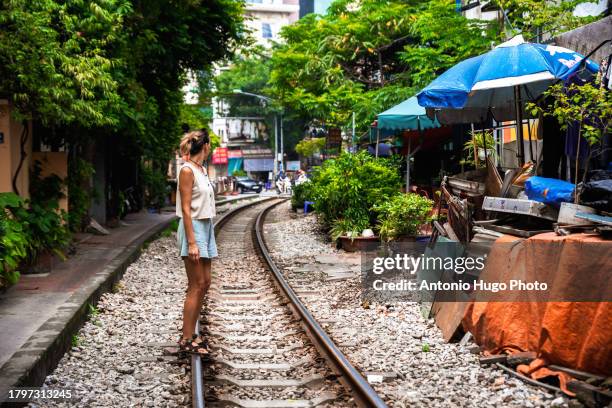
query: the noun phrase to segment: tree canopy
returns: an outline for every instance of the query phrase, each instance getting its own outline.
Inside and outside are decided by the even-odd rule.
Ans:
[[[364,0],[357,2],[350,0],[336,0],[324,15],[309,14],[281,30],[282,43],[274,47],[268,55],[243,53],[216,81],[219,91],[227,92],[236,87],[256,93],[267,93],[307,122],[342,127],[350,124],[352,113],[356,113],[357,127],[363,129],[373,120],[376,114],[413,95],[444,71],[462,60],[485,52],[511,35],[521,32],[531,40],[544,33],[553,34],[570,29],[593,19],[577,17],[572,12],[578,4],[589,0],[576,0],[560,2],[532,0],[496,0],[493,5],[501,6],[506,14],[505,21],[484,21],[467,19],[457,12],[455,2],[450,0]],[[232,111],[246,113],[250,109],[261,110],[261,106],[254,107],[253,99],[232,99]]]
[[[229,62],[230,69],[222,71],[219,75],[214,78],[215,92],[219,97],[229,101],[229,116],[265,116],[269,114],[271,109],[277,108],[267,103],[267,105],[252,96],[236,94],[233,91],[238,89],[245,92],[261,95],[265,95],[268,92],[267,85],[270,75],[271,65],[269,55],[266,55],[266,51],[261,48],[252,48],[234,56]]]
[[[146,140],[154,144],[164,138],[177,139],[179,108],[182,102],[181,88],[187,70],[207,72],[214,61],[229,56],[243,35],[242,4],[231,0],[198,1],[136,0],[15,0],[0,4],[0,23],[4,26],[0,36],[0,92],[14,102],[18,117],[37,120],[48,126],[76,126],[87,129],[104,127],[112,131],[150,139],[151,134],[161,135],[159,139]]]
[[[269,86],[282,101],[310,119],[317,120],[336,126],[347,125],[352,111],[356,112],[358,124],[364,125],[373,119],[375,114],[410,96],[441,72],[464,58],[485,51],[496,37],[494,32],[483,22],[468,20],[456,12],[454,2],[444,0],[414,1],[387,1],[363,0],[357,8],[351,0],[341,0],[333,3],[325,16],[312,14],[283,29],[281,34],[285,42],[272,54],[272,69]]]
[[[85,152],[93,152],[95,144],[99,142],[110,149],[114,168],[108,170],[105,197],[111,202],[107,212],[113,217],[119,212],[121,191],[129,186],[163,195],[168,161],[177,148],[183,122],[204,127],[206,119],[198,109],[184,107],[182,88],[186,81],[188,72],[194,73],[203,87],[209,86],[213,62],[231,56],[236,47],[244,42],[243,2],[232,0],[13,0],[0,2],[0,94],[13,102],[13,113],[18,119],[33,120],[42,131],[37,133],[44,143],[56,145],[64,144],[70,152],[69,187],[73,190],[91,184],[86,181],[93,172],[78,170],[91,167],[77,163]],[[89,195],[85,194],[80,201],[78,191],[70,191],[69,206],[75,213],[86,214],[90,202]],[[152,197],[149,202],[160,203],[160,197]]]
[[[305,122],[299,113],[291,106],[283,105],[273,92],[268,85],[271,73],[272,63],[270,56],[271,52],[259,47],[253,47],[242,50],[229,61],[229,69],[224,70],[214,78],[215,94],[220,98],[230,103],[228,116],[241,117],[263,117],[269,130],[271,147],[274,147],[274,116],[283,113],[284,145],[286,151],[291,151],[298,141],[303,137]],[[264,102],[260,99],[249,95],[243,95],[234,93],[236,89],[253,94],[271,97],[271,102]]]
[[[119,92],[119,81],[112,74],[117,62],[110,51],[120,44],[123,36],[122,29],[126,16],[132,12],[132,4],[123,0],[99,2],[35,0],[16,0],[2,3],[0,7],[0,22],[3,28],[0,34],[0,91],[14,102],[17,116],[25,119],[36,118],[46,123],[67,124],[79,124],[85,126],[117,125],[117,104],[121,99]]]
[[[493,3],[501,7],[505,10],[507,16],[507,20],[512,27],[505,27],[510,35],[521,33],[530,41],[535,41],[544,37],[548,38],[583,25],[598,18],[592,16],[586,17],[582,17],[575,15],[574,11],[579,4],[586,3],[592,3],[597,1],[589,0],[575,0],[553,1],[531,0],[494,0]]]

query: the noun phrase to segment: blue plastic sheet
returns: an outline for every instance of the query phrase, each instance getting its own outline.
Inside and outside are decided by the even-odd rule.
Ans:
[[[529,178],[525,183],[525,192],[529,199],[551,205],[559,208],[562,202],[572,202],[575,185],[565,181],[557,179],[535,176]]]

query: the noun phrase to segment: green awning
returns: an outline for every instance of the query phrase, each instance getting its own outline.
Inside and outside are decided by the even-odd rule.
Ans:
[[[405,130],[426,129],[440,127],[438,120],[433,121],[427,116],[425,108],[419,105],[416,96],[410,98],[380,114],[377,117],[377,125],[379,129],[392,130]]]

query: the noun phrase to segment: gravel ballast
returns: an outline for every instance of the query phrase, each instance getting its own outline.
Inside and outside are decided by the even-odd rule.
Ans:
[[[172,345],[178,341],[186,281],[182,260],[177,256],[176,235],[172,234],[152,242],[143,252],[137,261],[128,267],[122,280],[116,285],[114,293],[104,294],[96,307],[91,307],[90,319],[73,339],[73,347],[61,360],[57,368],[46,378],[44,387],[71,390],[75,398],[69,401],[53,400],[40,401],[29,406],[42,407],[176,407],[188,405],[190,400],[190,378],[187,371],[188,367],[169,363],[177,361],[175,357],[165,356],[164,348]]]
[[[473,342],[463,346],[445,341],[432,319],[423,319],[419,304],[412,302],[394,302],[390,304],[361,304],[360,259],[359,254],[349,254],[336,248],[323,233],[315,215],[298,215],[292,211],[287,201],[273,209],[266,218],[265,234],[269,249],[275,261],[298,293],[305,304],[348,358],[361,372],[375,374],[368,378],[375,389],[389,406],[398,407],[416,406],[421,407],[523,407],[568,406],[568,400],[559,395],[554,395],[529,385],[496,369],[480,366]]]

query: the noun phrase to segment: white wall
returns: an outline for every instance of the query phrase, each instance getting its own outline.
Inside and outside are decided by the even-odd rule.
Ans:
[[[298,0],[247,0],[245,7],[246,24],[252,31],[252,35],[257,44],[269,48],[273,43],[281,40],[279,35],[281,28],[297,20],[299,13],[299,7]],[[222,143],[226,144],[237,137],[241,132],[247,137],[241,140],[256,141],[261,133],[264,139],[268,137],[262,119],[247,120],[236,118],[228,118],[229,106],[227,101],[219,98],[213,98],[212,104],[213,112],[213,121],[211,126],[214,132],[222,138]],[[270,25],[271,38],[264,38],[263,33],[263,23]],[[215,74],[217,75],[228,67],[224,66],[215,68]],[[252,103],[259,103],[255,98]]]
[[[252,35],[258,44],[268,48],[275,42],[280,41],[279,31],[282,27],[291,23],[295,20],[299,12],[299,5],[293,1],[273,0],[260,0],[259,2],[247,1],[245,8],[245,15],[247,18],[246,24],[252,31]],[[270,27],[271,37],[264,37],[264,24]]]
[[[222,145],[226,146],[234,142],[248,143],[250,142],[255,143],[260,137],[266,140],[269,136],[267,132],[263,118],[247,118],[225,117],[217,117],[213,119],[212,127],[214,133],[220,136]]]

